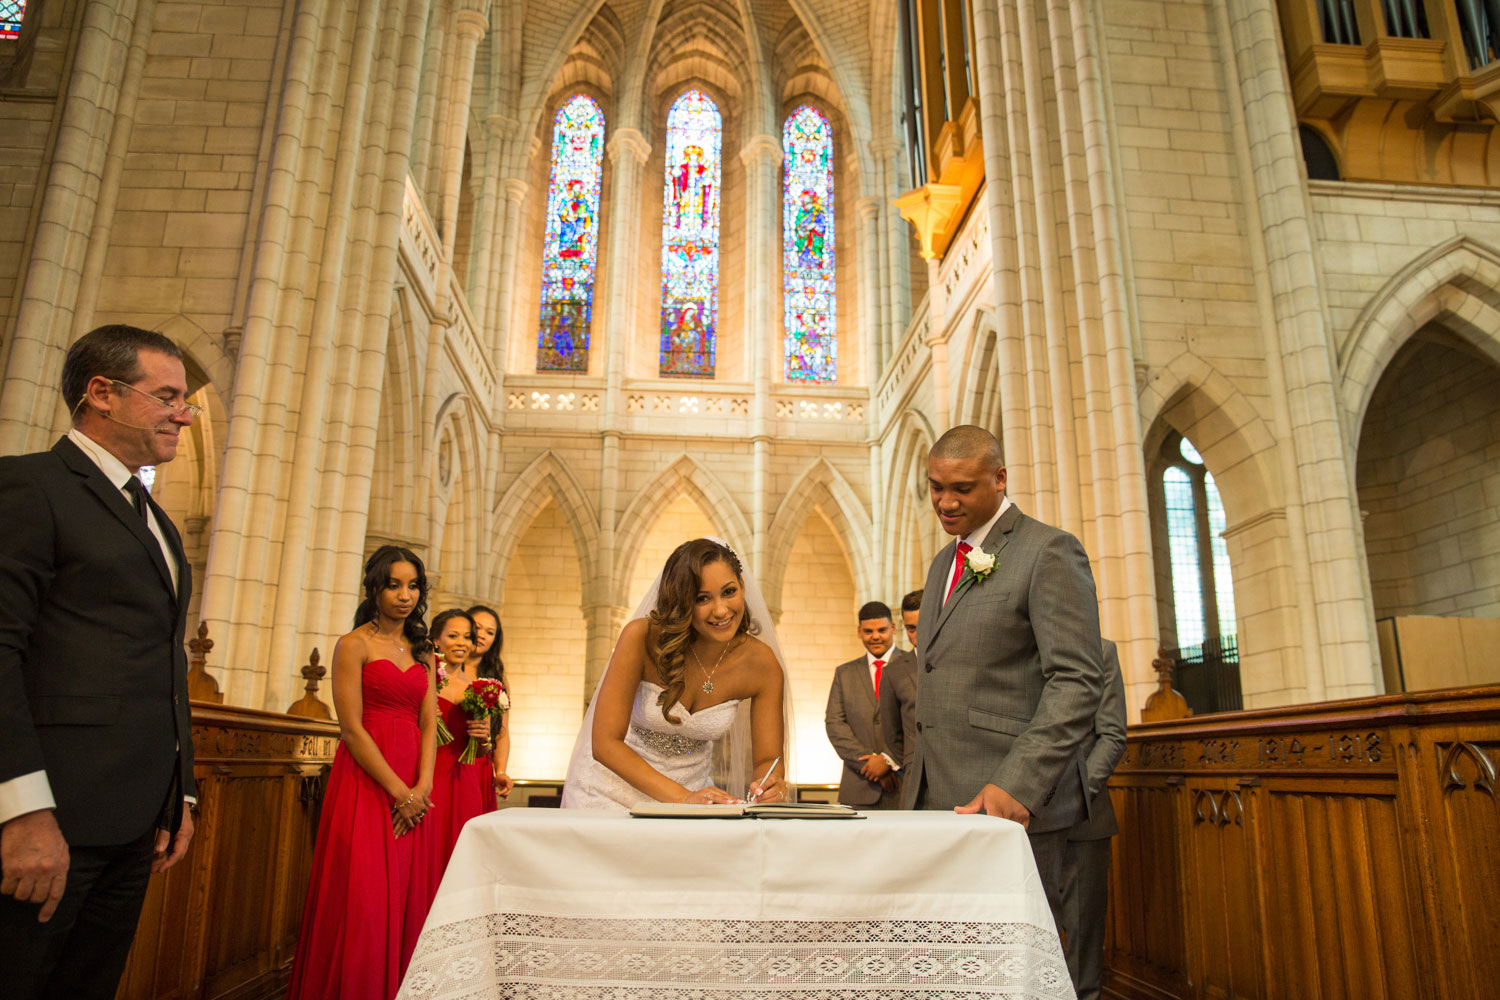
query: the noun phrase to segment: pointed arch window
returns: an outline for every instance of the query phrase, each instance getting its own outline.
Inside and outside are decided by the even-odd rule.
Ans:
[[[598,225],[601,189],[604,116],[596,101],[580,93],[563,104],[554,118],[541,288],[541,303],[536,366],[538,371],[587,372],[588,356],[597,261]]]
[[[1223,536],[1227,523],[1220,493],[1199,452],[1187,438],[1173,432],[1164,442],[1153,467],[1152,525],[1158,551],[1166,558],[1157,582],[1164,592],[1162,629],[1170,658],[1175,659],[1174,683],[1196,713],[1237,709],[1243,705],[1239,680],[1237,623],[1229,554]],[[1168,638],[1175,633],[1175,644]]]
[[[1220,494],[1199,453],[1188,439],[1179,436],[1168,454],[1168,463],[1162,473],[1178,647],[1198,646],[1219,638],[1232,640],[1236,633],[1235,607],[1227,546],[1222,536],[1227,524]]]
[[[18,39],[27,6],[26,0],[0,0],[0,40]]]
[[[783,129],[784,195],[783,209],[784,255],[784,370],[787,381],[834,382],[837,375],[835,244],[832,156],[832,129],[826,117],[814,107],[803,104],[788,117]]]
[[[690,89],[676,99],[667,116],[662,242],[662,292],[659,373],[664,376],[712,378],[715,370],[721,179],[722,115],[712,99],[700,90]]]

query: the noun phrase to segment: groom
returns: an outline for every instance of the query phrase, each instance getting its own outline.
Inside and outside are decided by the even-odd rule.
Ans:
[[[917,752],[906,783],[905,807],[998,815],[1025,825],[1054,917],[1059,919],[1061,873],[1068,829],[1086,813],[1082,746],[1091,731],[1103,688],[1102,655],[1095,587],[1086,554],[1076,537],[1026,516],[1005,496],[1006,474],[999,443],[985,429],[967,424],[947,431],[930,450],[928,465],[929,495],[944,530],[956,538],[933,559],[924,591],[918,633]]]

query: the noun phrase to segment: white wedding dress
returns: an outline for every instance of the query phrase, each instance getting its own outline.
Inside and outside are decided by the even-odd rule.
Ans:
[[[679,701],[671,713],[681,721],[679,726],[666,721],[657,700],[663,687],[643,679],[637,689],[624,742],[657,771],[693,791],[712,785],[712,744],[724,737],[734,722],[740,700],[727,701],[690,713]],[[593,758],[591,724],[580,733],[570,761],[561,804],[565,808],[628,809],[654,800]]]

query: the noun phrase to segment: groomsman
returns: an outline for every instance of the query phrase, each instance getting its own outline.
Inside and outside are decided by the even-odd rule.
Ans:
[[[1084,777],[1088,804],[1087,816],[1069,830],[1062,868],[1066,960],[1079,1000],[1098,1000],[1102,987],[1103,954],[1107,915],[1111,839],[1119,829],[1106,783],[1126,748],[1126,717],[1124,687],[1115,643],[1107,639],[1102,641],[1105,688],[1094,722],[1091,748],[1087,752]]]
[[[831,687],[825,717],[827,736],[844,763],[838,801],[848,805],[890,809],[898,808],[900,783],[894,759],[886,752],[879,715],[879,693],[887,669],[909,669],[910,652],[894,649],[895,627],[889,607],[879,601],[866,603],[858,612],[858,633],[866,654],[837,667]]]
[[[1075,537],[1024,515],[1005,495],[1006,473],[999,444],[988,431],[968,424],[948,430],[929,452],[928,479],[931,502],[944,530],[955,539],[934,558],[924,590],[918,632],[917,750],[903,798],[908,807],[978,812],[1010,819],[1027,828],[1040,876],[1059,926],[1063,926],[1060,895],[1061,871],[1068,830],[1085,815],[1084,742],[1092,731],[1104,684],[1096,592],[1086,553]]]
[[[182,858],[192,838],[193,765],[183,641],[191,578],[177,530],[144,488],[138,470],[171,461],[198,408],[190,403],[181,352],[171,340],[148,331],[118,324],[93,330],[69,348],[62,372],[63,399],[73,412],[73,428],[47,452],[0,459],[0,504],[7,522],[0,548],[0,928],[0,961],[6,998],[113,998],[131,945],[150,873],[170,868]]]
[[[897,762],[897,768],[905,775],[915,756],[916,721],[917,658],[913,655],[890,665],[886,669],[879,697],[880,707],[881,731],[887,750]],[[916,634],[922,594],[919,589],[905,595],[901,603],[901,614],[906,634],[914,654],[916,650]]]

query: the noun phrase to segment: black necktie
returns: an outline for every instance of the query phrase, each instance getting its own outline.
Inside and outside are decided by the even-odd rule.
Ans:
[[[148,508],[145,488],[141,480],[135,476],[131,476],[123,488],[131,495],[135,509],[142,518],[149,526],[149,520],[147,514]]]

